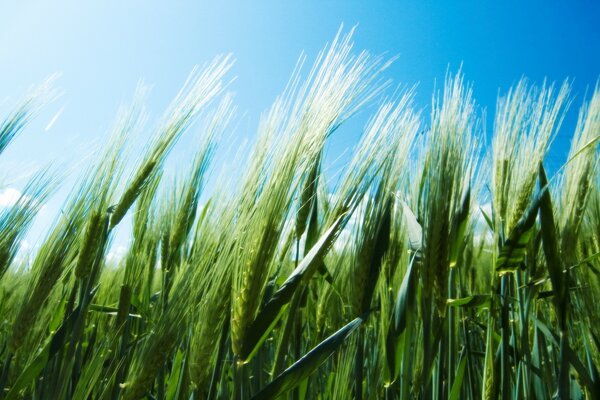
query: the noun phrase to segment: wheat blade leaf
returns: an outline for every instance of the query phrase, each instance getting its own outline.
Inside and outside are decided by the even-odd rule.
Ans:
[[[335,352],[356,329],[363,323],[363,319],[358,317],[327,338],[282,373],[256,395],[252,398],[255,400],[265,400],[274,399],[290,390],[294,388],[309,376]]]

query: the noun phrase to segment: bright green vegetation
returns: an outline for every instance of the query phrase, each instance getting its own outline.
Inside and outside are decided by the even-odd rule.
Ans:
[[[383,99],[385,60],[362,53],[353,56],[349,37],[340,37],[324,50],[306,78],[298,72],[261,121],[256,142],[240,172],[217,177],[213,159],[219,139],[232,129],[234,109],[226,90],[231,60],[225,56],[194,72],[159,124],[132,173],[125,168],[129,134],[145,129],[139,97],[117,120],[110,140],[79,181],[27,264],[16,256],[20,241],[58,181],[49,170],[35,175],[16,204],[0,211],[0,385],[2,398],[55,399],[250,399],[292,398],[297,399],[430,399],[600,398],[600,194],[597,143],[600,133],[600,91],[597,87],[582,105],[568,162],[551,176],[544,169],[544,160],[570,101],[569,84],[535,87],[523,81],[497,100],[491,146],[482,146],[483,125],[470,89],[460,75],[450,76],[434,100],[430,117],[414,110],[411,89]],[[342,172],[326,171],[323,160],[329,136],[367,103],[373,115]],[[162,173],[165,158],[179,137],[196,121],[201,133],[195,158],[174,182]],[[0,128],[1,153],[40,106],[45,94],[37,93],[4,119]],[[128,211],[134,217],[129,249],[120,262],[111,262],[108,255],[114,233]],[[212,178],[218,183],[213,193],[203,193],[205,182]]]

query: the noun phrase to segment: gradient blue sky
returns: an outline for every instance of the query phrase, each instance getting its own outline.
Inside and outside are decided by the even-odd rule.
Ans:
[[[0,32],[0,112],[4,115],[30,87],[56,72],[62,73],[57,85],[65,92],[60,99],[47,106],[37,119],[0,158],[0,182],[5,186],[19,186],[30,172],[55,159],[73,166],[109,128],[120,104],[130,99],[138,81],[142,79],[154,87],[147,101],[149,112],[159,115],[178,90],[193,66],[209,60],[218,53],[232,53],[237,60],[232,74],[238,77],[231,87],[236,93],[235,101],[244,117],[238,127],[239,135],[252,135],[259,115],[282,90],[301,52],[305,51],[310,60],[336,33],[342,22],[348,28],[358,23],[355,39],[356,48],[400,57],[385,75],[401,85],[419,84],[416,103],[427,110],[435,81],[441,82],[447,70],[456,71],[461,64],[467,80],[473,83],[475,97],[491,122],[496,97],[524,75],[534,82],[572,79],[574,100],[563,129],[556,140],[550,162],[555,164],[563,161],[578,108],[587,89],[593,88],[600,74],[600,2],[582,1],[395,1],[240,1],[236,2],[112,0],[94,1],[23,1],[2,2]],[[352,146],[355,136],[351,133],[335,140],[331,150],[335,153]],[[43,129],[60,110],[60,116],[49,130]]]

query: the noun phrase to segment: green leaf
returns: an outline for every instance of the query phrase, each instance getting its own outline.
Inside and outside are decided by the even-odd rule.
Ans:
[[[166,400],[177,400],[180,396],[181,384],[184,374],[185,374],[186,354],[180,350],[178,350],[174,360],[168,380],[167,387]]]
[[[91,311],[103,313],[112,316],[117,316],[118,314],[118,308],[116,307],[107,306],[98,304],[90,304],[89,309]],[[142,318],[141,314],[137,314],[129,313],[128,316],[134,318]]]
[[[470,186],[463,197],[460,209],[456,213],[453,219],[455,225],[453,228],[453,235],[452,233],[453,241],[450,253],[450,266],[453,267],[456,265],[461,247],[461,245],[464,241],[464,236],[467,226],[470,208]]]
[[[396,298],[394,315],[395,325],[395,334],[400,335],[406,328],[407,315],[411,310],[414,305],[416,294],[417,277],[415,264],[416,256],[413,256],[405,274]]]
[[[450,400],[456,400],[460,399],[460,393],[461,395],[460,389],[461,389],[465,371],[466,367],[466,357],[464,352],[462,352],[460,360],[458,370],[457,370],[454,382],[453,382],[449,397]]]
[[[447,305],[453,307],[469,307],[486,308],[490,306],[491,299],[491,295],[486,294],[480,295],[482,294],[476,294],[478,295],[473,295],[461,298],[453,299],[447,299]]]
[[[364,284],[364,294],[360,312],[363,313],[367,312],[370,308],[371,303],[376,284],[379,277],[384,258],[389,246],[389,242],[391,231],[391,199],[386,198],[382,211],[381,219],[376,234],[374,248],[371,257],[368,276],[367,280]]]
[[[255,400],[264,400],[273,399],[293,389],[309,376],[322,364],[344,343],[348,336],[358,328],[363,323],[363,318],[358,317],[346,325],[326,339],[284,371],[256,395],[252,398]]]
[[[494,231],[493,223],[490,217],[484,210],[482,207],[479,207],[480,211],[484,218],[487,224],[491,231]]]
[[[566,330],[566,319],[568,303],[566,288],[566,276],[563,272],[563,264],[560,258],[557,234],[553,212],[553,208],[550,193],[546,190],[543,195],[540,205],[540,215],[542,242],[545,257],[549,275],[552,284],[554,295],[554,301],[561,331]],[[539,173],[540,179],[540,186],[544,188],[548,184],[543,165],[540,164],[540,169]]]

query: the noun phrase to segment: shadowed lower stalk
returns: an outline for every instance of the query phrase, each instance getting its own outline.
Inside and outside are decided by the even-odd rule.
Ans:
[[[207,400],[211,400],[216,398],[217,394],[217,386],[219,378],[223,370],[224,356],[225,356],[227,339],[229,334],[229,319],[226,319],[221,336],[219,344],[218,351],[214,368],[213,372],[211,377],[209,390]]]
[[[364,360],[363,333],[360,327],[357,336],[357,349],[354,362],[354,398],[357,400],[362,400],[363,396],[363,376]]]

